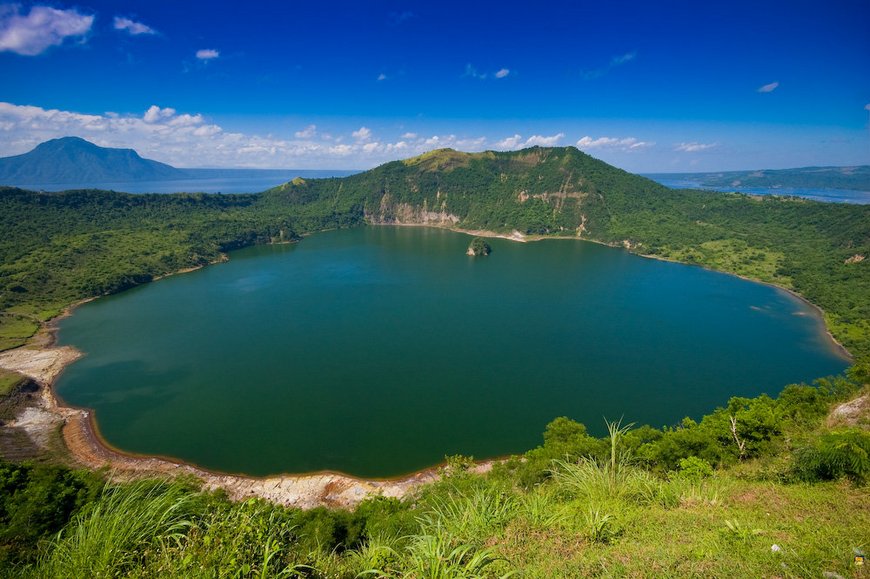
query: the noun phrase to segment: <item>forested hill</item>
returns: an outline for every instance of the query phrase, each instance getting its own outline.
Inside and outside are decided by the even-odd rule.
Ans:
[[[65,137],[44,142],[28,153],[0,159],[0,185],[65,183],[80,184],[102,182],[177,179],[186,176],[184,171],[163,163],[142,158],[133,149],[104,148],[77,137]]]
[[[605,164],[573,148],[535,148],[514,152],[462,153],[444,149],[344,178],[297,180],[257,195],[137,195],[92,191],[46,194],[10,189],[0,190],[0,225],[5,233],[0,245],[0,307],[46,317],[73,300],[118,290],[168,272],[213,260],[225,250],[247,244],[292,239],[305,232],[370,223],[414,223],[537,235],[570,236],[623,246],[636,252],[707,266],[792,288],[825,309],[830,329],[855,355],[870,356],[870,258],[870,206],[819,203],[797,198],[757,197],[689,190],[673,190]]]

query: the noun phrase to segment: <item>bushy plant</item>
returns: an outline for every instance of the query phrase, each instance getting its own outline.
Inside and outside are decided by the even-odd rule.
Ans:
[[[798,479],[807,481],[834,480],[845,477],[858,484],[865,484],[870,474],[870,433],[855,428],[821,435],[815,444],[806,446],[796,451],[793,466],[793,472]]]

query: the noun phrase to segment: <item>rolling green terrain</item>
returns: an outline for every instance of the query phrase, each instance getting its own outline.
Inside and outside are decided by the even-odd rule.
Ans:
[[[868,366],[861,361],[846,376],[785,388],[778,397],[734,398],[697,422],[688,420],[664,430],[610,424],[611,437],[589,437],[584,426],[563,418],[549,424],[541,446],[499,465],[487,476],[469,473],[467,458],[451,457],[442,482],[425,486],[403,501],[373,497],[353,511],[318,509],[304,512],[253,500],[233,504],[219,494],[199,492],[188,482],[149,481],[108,485],[96,474],[43,465],[0,463],[0,576],[67,577],[248,577],[295,576],[326,577],[627,576],[760,576],[817,577],[826,572],[859,577],[853,554],[870,546],[866,483],[870,470],[867,407]],[[533,149],[518,152],[465,154],[446,149],[342,179],[299,180],[257,195],[132,195],[101,191],[73,191],[51,194],[0,188],[0,331],[5,349],[23,341],[36,325],[77,300],[121,290],[171,272],[216,261],[225,250],[250,244],[296,240],[307,232],[372,223],[416,223],[538,235],[570,236],[629,247],[632,251],[707,266],[792,288],[825,310],[830,330],[862,361],[870,353],[870,207],[671,189],[609,166],[572,148]],[[842,422],[826,416],[837,403],[858,397],[865,402],[856,421]]]
[[[491,152],[468,154],[444,149],[347,177],[295,181],[256,195],[137,195],[88,190],[41,194],[12,188],[0,189],[0,309],[44,321],[77,300],[120,290],[184,268],[199,266],[220,258],[223,251],[248,244],[297,239],[300,235],[324,229],[374,223],[418,223],[534,235],[570,236],[628,247],[634,252],[706,266],[791,288],[825,310],[830,331],[857,357],[870,355],[870,264],[870,206],[819,203],[793,198],[764,198],[689,190],[673,190],[605,164],[571,147],[500,153]]]

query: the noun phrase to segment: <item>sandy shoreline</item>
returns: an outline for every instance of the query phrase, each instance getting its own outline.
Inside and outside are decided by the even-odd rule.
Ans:
[[[38,402],[24,409],[8,426],[22,428],[40,447],[59,427],[65,448],[75,463],[91,469],[108,468],[112,479],[123,480],[145,477],[191,475],[202,481],[203,487],[210,490],[223,489],[233,501],[257,497],[287,506],[310,508],[318,506],[351,507],[370,496],[403,497],[421,485],[439,479],[441,469],[437,466],[394,479],[382,480],[362,479],[339,473],[325,472],[297,475],[279,475],[262,478],[213,472],[178,461],[160,457],[132,455],[113,448],[100,438],[91,410],[66,406],[53,393],[53,384],[66,366],[81,357],[82,353],[71,346],[55,346],[56,322],[71,314],[75,307],[97,298],[88,298],[70,306],[61,314],[42,327],[30,344],[0,353],[0,367],[19,372],[30,378],[40,386]],[[484,230],[470,230],[433,224],[416,224],[394,223],[381,225],[440,228],[473,236],[500,238],[518,242],[538,241],[545,239],[566,239],[586,241],[610,247],[621,246],[574,236],[526,236],[515,230],[510,235]],[[785,291],[811,307],[819,315],[825,332],[839,354],[851,361],[853,356],[833,336],[827,327],[822,309],[794,291],[771,283],[752,279],[738,274],[701,267]],[[480,462],[472,469],[477,472],[487,472],[497,460]],[[655,260],[684,263],[659,256],[631,252],[636,255]],[[201,269],[197,267],[181,270],[177,274]],[[212,264],[228,261],[226,255]]]
[[[18,372],[34,381],[39,387],[36,403],[25,407],[15,419],[1,427],[20,428],[41,448],[46,449],[59,428],[65,449],[75,465],[95,470],[107,468],[111,479],[119,481],[162,476],[193,476],[201,481],[204,489],[211,490],[223,489],[233,501],[259,497],[281,505],[308,509],[320,506],[350,508],[370,496],[403,497],[421,485],[440,479],[442,470],[440,465],[391,479],[364,479],[327,471],[306,474],[257,477],[214,472],[182,462],[161,457],[134,455],[111,447],[100,436],[91,410],[67,406],[53,392],[54,383],[68,365],[84,355],[72,346],[56,346],[57,322],[73,313],[75,308],[98,298],[92,297],[72,304],[41,328],[27,345],[0,352],[0,368]],[[497,460],[478,462],[471,470],[480,473],[488,472]],[[154,280],[197,270],[200,266],[161,276]],[[211,263],[228,261],[226,257]]]
[[[287,506],[309,508],[318,506],[351,507],[370,496],[402,497],[420,485],[437,480],[441,476],[439,467],[434,467],[391,480],[368,480],[337,473],[327,472],[299,475],[280,475],[261,478],[213,472],[184,463],[163,458],[132,455],[111,448],[102,441],[93,422],[93,413],[89,410],[70,407],[61,403],[53,393],[52,386],[65,367],[80,357],[81,353],[69,346],[49,346],[35,348],[26,346],[0,353],[0,367],[20,372],[40,385],[37,403],[24,409],[7,427],[22,428],[37,445],[45,446],[47,437],[60,428],[64,445],[76,464],[92,469],[108,468],[112,480],[127,480],[144,477],[189,475],[201,480],[204,488],[210,490],[223,489],[233,501],[257,497]],[[477,472],[487,472],[494,462],[481,462],[472,469]]]

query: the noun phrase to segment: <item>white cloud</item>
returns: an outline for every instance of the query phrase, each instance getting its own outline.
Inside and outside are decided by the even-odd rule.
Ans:
[[[534,135],[528,138],[524,146],[536,146],[549,147],[556,146],[561,139],[565,136],[564,133],[560,133],[550,136]]]
[[[773,91],[779,87],[779,82],[771,82],[773,83],[766,84],[758,88],[756,92],[763,93],[769,93]]]
[[[511,137],[506,138],[496,142],[493,146],[497,149],[505,149],[507,150],[520,148],[520,144],[522,143],[522,135],[516,134]]]
[[[114,29],[127,32],[133,36],[146,34],[149,35],[156,34],[156,31],[152,28],[140,22],[137,22],[128,18],[115,16],[113,23]]]
[[[864,109],[870,111],[870,103],[869,103],[865,105]]]
[[[550,136],[534,135],[524,140],[520,133],[493,143],[493,148],[497,150],[512,150],[525,148],[535,146],[542,146],[547,147],[556,146],[561,139],[565,137],[564,133],[560,133]]]
[[[383,81],[387,79],[388,78],[384,73],[380,73],[377,78],[378,81]]]
[[[31,56],[40,54],[50,47],[59,45],[68,37],[83,36],[89,32],[94,20],[94,16],[81,14],[74,9],[64,10],[43,6],[33,6],[26,16],[22,15],[18,4],[0,5],[0,52],[9,51],[22,55]]]
[[[210,60],[217,59],[220,55],[219,51],[215,49],[201,49],[196,52],[196,58],[207,61]]]
[[[165,108],[161,109],[159,106],[153,105],[143,114],[143,120],[147,123],[153,123],[157,122],[161,119],[165,119],[173,116],[177,112],[172,108]]]
[[[468,63],[462,76],[484,80],[490,78],[503,79],[511,74],[511,70],[507,68],[502,68],[497,71],[491,73],[478,71],[476,67],[469,63]]]
[[[698,152],[711,149],[716,147],[718,145],[715,143],[706,143],[690,142],[688,143],[681,143],[674,148],[675,151],[682,152]]]
[[[360,141],[366,141],[370,139],[372,134],[370,129],[364,126],[359,129],[352,132],[352,137]]]
[[[642,141],[634,137],[626,137],[622,138],[616,137],[603,137],[593,138],[589,136],[585,136],[577,141],[576,146],[580,149],[584,150],[599,149],[604,149],[626,151],[634,151],[647,148],[654,146],[655,142]]]
[[[294,168],[365,168],[392,160],[418,155],[434,149],[448,147],[466,151],[481,151],[488,147],[487,138],[449,134],[421,135],[407,132],[395,141],[375,140],[373,129],[363,127],[351,133],[337,134],[328,142],[318,137],[324,136],[313,125],[303,128],[291,139],[228,131],[198,113],[180,112],[171,107],[151,106],[146,110],[135,114],[110,112],[99,114],[87,114],[0,102],[0,156],[20,154],[49,139],[73,135],[82,137],[101,146],[133,148],[143,156],[182,167],[215,166],[219,167]],[[535,136],[527,141],[555,138]]]
[[[317,127],[313,123],[301,130],[294,133],[296,138],[305,139],[310,139],[316,136],[317,132],[316,131]]]

